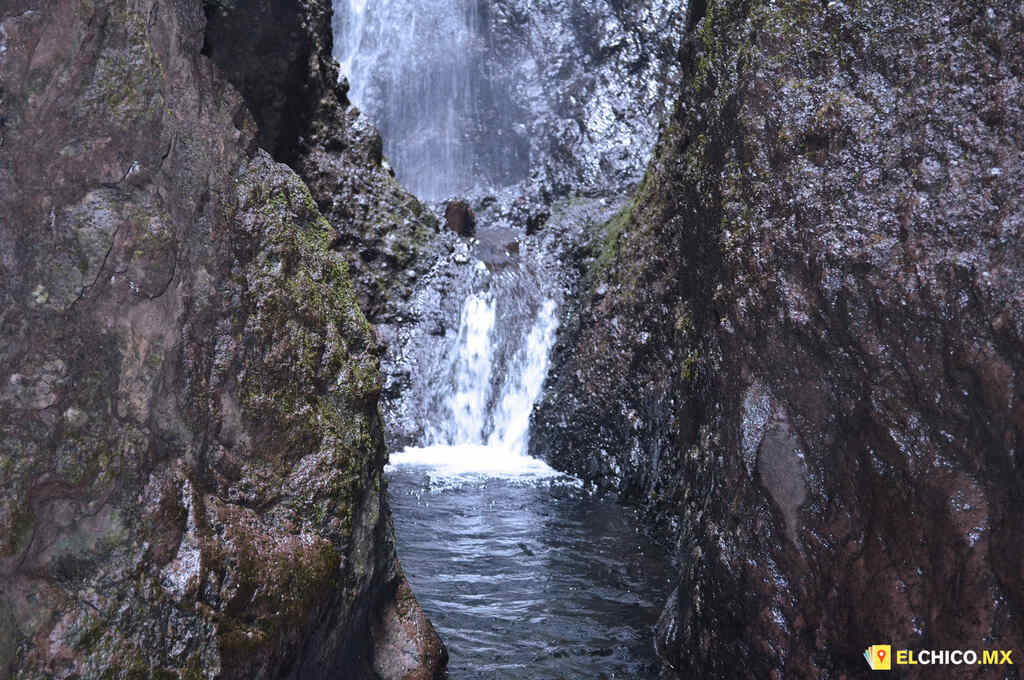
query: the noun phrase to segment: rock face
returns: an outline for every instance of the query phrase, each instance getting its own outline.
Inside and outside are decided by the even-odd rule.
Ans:
[[[383,144],[379,133],[355,107],[348,106],[347,85],[339,83],[337,66],[332,57],[332,16],[329,2],[309,0],[297,3],[280,3],[267,0],[255,0],[243,3],[207,3],[209,22],[204,50],[243,96],[259,123],[260,144],[294,167],[309,187],[320,210],[336,231],[331,247],[344,256],[361,308],[373,324],[390,323],[402,315],[417,279],[424,274],[443,249],[436,236],[438,220],[398,184],[382,162]]]
[[[1021,246],[1024,182],[1024,56],[1018,48],[1024,15],[1014,2],[829,3],[744,1],[692,3],[678,106],[662,137],[642,188],[593,245],[576,293],[581,303],[566,317],[543,402],[535,413],[533,450],[641,504],[675,537],[680,563],[679,587],[665,608],[657,639],[658,652],[679,677],[842,677],[863,672],[862,649],[881,640],[905,648],[1020,648],[1024,612],[1024,472],[1019,461],[1024,432],[1024,265]],[[948,668],[958,677],[981,677],[980,669]]]
[[[329,249],[339,238],[300,176],[259,147],[301,168],[320,140],[330,138],[359,162],[336,161],[340,172],[386,178],[370,133],[335,124],[338,118],[355,117],[329,79],[330,12],[315,2],[296,3],[282,21],[298,45],[264,76],[265,99],[227,82],[247,70],[219,58],[221,4],[184,0],[105,0],[89,3],[16,0],[0,9],[0,325],[0,677],[376,677],[431,677],[443,663],[444,649],[409,592],[397,562],[381,474],[385,453],[377,404],[380,387],[378,349],[342,255]],[[237,18],[253,34],[265,15],[260,3],[231,3]]]
[[[649,159],[660,121],[671,111],[672,99],[664,94],[677,76],[676,56],[683,33],[686,3],[673,0],[584,0],[569,3],[556,0],[485,0],[478,2],[489,40],[482,62],[496,92],[507,92],[515,107],[510,109],[527,113],[503,134],[514,136],[525,133],[529,151],[531,181],[540,184],[546,199],[572,193],[599,193],[634,181]],[[485,138],[492,133],[484,124],[477,134]]]

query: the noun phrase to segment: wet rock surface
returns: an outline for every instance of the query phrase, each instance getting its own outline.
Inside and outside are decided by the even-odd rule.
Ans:
[[[1019,460],[1024,420],[1021,207],[1024,137],[1020,91],[1024,67],[1018,48],[1024,17],[1017,3],[770,3],[750,0],[693,8],[679,101],[639,192],[591,244],[553,359],[546,396],[535,413],[532,448],[554,464],[635,500],[677,540],[679,585],[661,617],[656,644],[671,677],[847,677],[864,672],[863,648],[879,639],[908,649],[1011,648],[1024,639],[1024,581],[1019,560],[1024,538],[1024,477]],[[949,667],[935,671],[946,677],[979,677],[1016,671]]]
[[[22,677],[369,677],[377,665],[382,677],[432,676],[443,659],[443,648],[407,590],[397,559],[380,475],[385,453],[377,402],[380,391],[379,346],[357,302],[367,295],[333,246],[344,228],[296,173],[259,148],[261,144],[299,168],[326,138],[350,155],[331,159],[347,175],[374,177],[364,201],[389,182],[370,128],[335,123],[357,118],[322,69],[330,54],[330,8],[315,2],[294,4],[291,16],[278,16],[302,49],[267,54],[288,63],[264,72],[266,98],[247,91],[246,69],[216,49],[230,35],[214,15],[222,8],[254,35],[266,7],[165,0],[83,3],[19,0],[0,9],[0,117],[0,253],[3,343],[0,348],[0,675]],[[396,647],[404,650],[404,664],[379,664]],[[239,77],[241,95],[226,79]]]
[[[603,194],[633,182],[648,162],[661,122],[672,109],[671,87],[678,77],[676,57],[682,36],[687,3],[658,0],[625,3],[612,0],[588,0],[581,2],[496,0],[480,3],[486,23],[489,46],[484,65],[498,90],[508,91],[516,104],[530,113],[512,131],[524,130],[529,143],[530,181],[541,186],[546,201],[572,193]]]
[[[310,189],[318,208],[336,231],[330,247],[343,255],[361,307],[372,324],[391,323],[403,316],[416,282],[444,251],[436,235],[439,230],[439,217],[399,185],[383,157],[383,142],[379,132],[362,112],[349,104],[347,84],[339,82],[338,66],[331,56],[333,41],[331,4],[314,0],[284,5],[268,1],[240,5],[212,4],[205,50],[242,95],[260,124],[260,142],[265,148],[280,147],[279,155],[296,170]]]

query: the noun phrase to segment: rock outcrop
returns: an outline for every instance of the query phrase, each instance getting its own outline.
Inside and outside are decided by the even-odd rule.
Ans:
[[[679,100],[640,191],[593,245],[553,359],[546,397],[535,413],[533,449],[553,462],[642,505],[677,542],[680,581],[658,627],[658,652],[679,677],[846,677],[864,672],[863,648],[880,641],[911,649],[1019,648],[1024,636],[1024,472],[1019,461],[1024,434],[1024,268],[1020,243],[1024,214],[1024,55],[1019,48],[1024,16],[1016,3],[744,1],[691,3]],[[992,669],[948,667],[935,671],[947,677],[979,677]]]
[[[377,403],[381,383],[376,337],[358,305],[368,284],[353,279],[337,246],[340,232],[359,232],[367,211],[353,210],[342,227],[324,218],[325,192],[311,193],[299,172],[328,142],[349,155],[333,159],[337,184],[352,176],[375,178],[369,189],[335,195],[327,215],[334,221],[342,203],[379,204],[378,186],[396,195],[371,128],[338,124],[358,117],[330,79],[330,7],[311,0],[281,11],[278,3],[201,3],[196,0],[104,0],[92,2],[13,0],[0,11],[0,404],[0,677],[431,677],[443,663],[444,648],[414,601],[397,562],[381,473],[385,452]],[[257,34],[271,5],[293,42],[261,76],[259,95],[252,94],[243,60],[221,59],[220,45]],[[230,10],[244,32],[225,34],[217,13]],[[263,69],[255,52],[247,69]]]
[[[373,325],[393,323],[404,315],[415,284],[443,251],[437,237],[438,219],[398,184],[383,158],[383,144],[380,134],[358,109],[348,104],[346,81],[339,82],[338,66],[331,56],[333,35],[330,3],[311,0],[295,3],[254,0],[244,3],[207,3],[209,19],[205,51],[242,95],[259,124],[261,146],[277,150],[274,156],[290,164],[309,186],[319,209],[337,231],[330,247],[344,256],[361,308]]]
[[[458,235],[464,237],[471,237],[475,235],[476,227],[476,217],[472,208],[466,201],[460,200],[456,200],[448,203],[445,207],[445,219],[448,229]]]

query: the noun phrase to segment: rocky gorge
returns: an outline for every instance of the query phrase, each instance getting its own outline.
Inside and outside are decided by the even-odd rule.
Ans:
[[[657,624],[644,634],[662,678],[847,678],[867,673],[861,652],[872,643],[927,649],[1024,649],[1024,478],[1018,458],[1024,427],[1024,271],[1022,263],[1024,12],[1017,2],[753,0],[523,2],[517,1],[3,0],[0,24],[0,678],[442,678],[448,654],[398,560],[385,468],[389,452],[428,444],[520,447],[579,481],[589,495],[634,507],[651,538],[669,547],[672,583]],[[1013,666],[930,669],[941,677],[1019,677]],[[601,562],[595,583],[636,582],[644,573]],[[547,558],[521,541],[514,553],[540,570]],[[585,649],[592,669],[619,653]],[[466,352],[475,340],[488,341],[488,363]],[[634,528],[619,528],[622,564]],[[459,560],[430,552],[440,573]],[[508,513],[527,502],[508,491]]]

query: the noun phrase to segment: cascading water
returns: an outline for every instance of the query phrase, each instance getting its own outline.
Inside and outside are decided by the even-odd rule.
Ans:
[[[478,241],[438,236],[450,250],[419,280],[405,319],[389,326],[385,417],[390,440],[414,444],[390,453],[389,492],[402,562],[419,599],[449,647],[451,678],[655,677],[658,671],[650,636],[668,589],[663,551],[639,534],[630,514],[610,500],[591,497],[577,482],[527,454],[531,410],[541,393],[565,292],[558,249],[567,247],[570,222],[605,222],[616,211],[614,193],[641,173],[665,105],[660,82],[670,80],[678,45],[667,40],[684,21],[686,5],[675,0],[587,0],[335,0],[335,46],[342,74],[350,80],[349,98],[382,130],[385,153],[403,184],[428,201],[466,193],[489,208],[478,210]],[[524,232],[547,219],[549,197],[574,191],[592,194],[565,209],[566,223],[552,216],[541,235],[526,239]]]
[[[526,455],[530,413],[540,393],[547,369],[549,352],[557,329],[556,302],[552,299],[531,296],[525,289],[522,269],[489,274],[481,262],[486,288],[472,293],[465,299],[456,336],[437,357],[439,380],[432,381],[423,398],[439,404],[425,430],[425,447],[412,447],[391,456],[392,464],[429,464],[450,474],[498,474],[551,478],[559,475],[544,463]]]
[[[560,288],[542,249],[535,253],[526,242],[518,258],[495,258],[481,245],[474,250],[483,259],[460,265],[439,285],[426,288],[424,302],[435,302],[438,287],[462,302],[454,324],[445,333],[434,331],[412,369],[416,376],[406,398],[418,402],[413,410],[424,420],[419,445],[391,453],[388,493],[394,514],[399,554],[417,596],[449,647],[451,679],[511,677],[524,680],[560,677],[654,678],[658,672],[650,637],[668,589],[664,550],[639,533],[631,515],[609,499],[594,498],[573,478],[563,475],[527,453],[531,409],[541,392],[557,330]]]
[[[491,128],[508,127],[505,114],[515,109],[506,102],[498,104],[481,58],[486,48],[485,34],[480,31],[479,0],[376,0],[343,0],[336,16],[336,54],[343,76],[350,79],[350,99],[369,113],[380,128],[385,141],[385,151],[399,177],[414,194],[431,201],[486,185],[515,181],[525,177],[526,153],[508,132],[491,140],[485,153],[471,141],[478,136],[481,118],[486,111]]]
[[[434,425],[430,443],[434,445],[473,444],[481,443],[484,426],[493,366],[492,354],[496,307],[493,293],[487,292],[475,293],[467,299],[461,318],[454,374],[454,388],[448,401],[452,419]]]
[[[554,341],[557,327],[556,305],[553,300],[547,299],[541,303],[536,323],[531,329],[521,350],[517,353],[509,370],[509,385],[502,395],[495,412],[495,426],[488,439],[488,446],[526,454],[530,413],[539,396],[547,371],[549,351]]]

